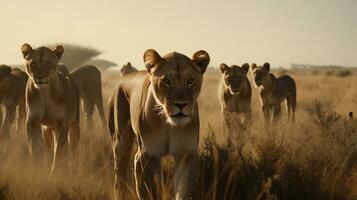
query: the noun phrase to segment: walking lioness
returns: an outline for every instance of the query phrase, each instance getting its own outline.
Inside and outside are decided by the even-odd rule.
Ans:
[[[76,68],[70,73],[67,66],[63,64],[58,64],[58,71],[67,76],[71,76],[71,78],[77,88],[80,97],[82,108],[86,121],[86,125],[91,129],[93,126],[93,117],[94,109],[96,108],[100,117],[102,129],[106,126],[106,120],[104,112],[103,104],[102,89],[102,79],[100,70],[96,67],[92,65],[86,65]]]
[[[221,107],[226,128],[229,134],[240,128],[244,128],[247,124],[249,120],[251,113],[251,99],[252,95],[250,83],[246,75],[249,69],[249,65],[247,62],[240,67],[236,65],[228,66],[226,64],[222,63],[220,67],[222,73],[222,77],[218,89],[218,96]]]
[[[9,137],[10,135],[11,126],[15,119],[17,110],[17,123],[16,130],[18,131],[22,129],[24,123],[25,109],[25,91],[28,77],[26,73],[21,70],[17,68],[12,68],[6,65],[0,65],[0,103],[6,108],[4,121],[2,124],[2,112],[0,118],[1,118],[0,123],[0,137]]]
[[[174,188],[176,199],[187,199],[194,190],[197,164],[197,153],[199,134],[199,121],[197,99],[200,93],[203,75],[210,60],[209,55],[203,50],[196,52],[191,59],[182,54],[174,52],[162,57],[154,50],[150,49],[145,52],[144,59],[147,71],[133,72],[122,77],[117,88],[109,102],[109,128],[114,141],[113,147],[115,162],[115,187],[117,196],[119,190],[125,188],[126,183],[125,179],[134,137],[137,138],[138,150],[135,156],[135,175],[137,194],[140,199],[148,199],[152,195],[156,200],[155,187],[158,183],[156,177],[160,176],[161,168],[160,164],[162,156],[171,155],[175,158],[176,166],[174,180]]]
[[[84,114],[86,119],[86,123],[89,128],[93,128],[93,114],[96,107],[101,121],[101,126],[102,128],[106,127],[106,118],[104,112],[103,104],[102,89],[102,79],[100,70],[96,67],[92,65],[84,65],[72,71],[70,74],[71,77],[78,90],[80,98],[82,102],[82,106]]]
[[[128,63],[121,68],[120,71],[122,75],[122,76],[126,75],[130,73],[136,72],[138,71],[134,66],[133,67],[129,61]]]
[[[53,152],[54,152],[51,173],[53,173],[58,158],[62,158],[67,141],[70,143],[71,147],[75,147],[79,140],[79,113],[78,109],[79,99],[77,90],[70,78],[58,72],[58,63],[64,51],[63,46],[57,46],[53,51],[46,47],[41,47],[34,49],[28,44],[24,44],[21,49],[23,56],[26,60],[26,70],[29,77],[26,90],[26,129],[30,154],[35,157],[40,153],[42,141],[41,136],[42,132],[41,128],[44,128],[43,135],[48,146],[53,146]]]
[[[295,120],[296,100],[296,85],[294,79],[287,75],[283,75],[276,78],[273,74],[269,73],[270,68],[270,64],[266,63],[262,66],[257,66],[254,62],[251,66],[252,70],[252,76],[255,84],[259,89],[260,96],[262,107],[263,112],[266,123],[268,123],[273,119],[275,120],[280,118],[281,114],[281,102],[286,99],[286,105],[288,113],[288,119]]]

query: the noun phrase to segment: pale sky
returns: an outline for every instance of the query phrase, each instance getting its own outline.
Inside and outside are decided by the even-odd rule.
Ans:
[[[174,51],[190,56],[197,50],[204,49],[211,55],[211,66],[217,66],[221,63],[233,64],[270,62],[274,67],[281,66],[288,66],[292,63],[304,63],[322,65],[334,64],[338,65],[357,66],[357,0],[263,0],[259,1],[249,0],[222,0],[218,1],[204,0],[151,0],[147,1],[123,0],[62,0],[58,1],[42,0],[23,1],[17,0],[0,0],[0,23],[1,27],[0,44],[0,63],[7,64],[20,64],[24,62],[20,52],[21,45],[26,42],[36,47],[43,44],[62,42],[71,43],[95,47],[105,52],[100,58],[107,59],[116,63],[120,66],[129,61],[136,67],[143,68],[142,55],[146,49],[154,48],[162,55]]]

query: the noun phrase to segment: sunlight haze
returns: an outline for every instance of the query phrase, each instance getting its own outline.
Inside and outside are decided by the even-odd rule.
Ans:
[[[338,1],[322,0],[310,1],[306,0],[300,1],[273,0],[255,1],[176,1],[153,0],[149,1],[117,1],[113,0],[91,1],[86,0],[66,1],[47,1],[43,0],[29,1],[8,1],[0,0],[1,14],[0,63],[7,64],[20,64],[24,62],[20,52],[21,45],[26,42],[36,47],[45,44],[63,42],[95,47],[104,52],[100,57],[115,62],[120,66],[129,61],[139,68],[143,68],[142,55],[146,49],[154,48],[162,55],[174,51],[190,56],[197,50],[202,49],[206,50],[211,56],[211,66],[217,66],[221,63],[233,64],[270,62],[274,67],[282,66],[289,67],[291,63],[303,63],[321,65],[331,65],[357,66],[357,1],[349,0]]]

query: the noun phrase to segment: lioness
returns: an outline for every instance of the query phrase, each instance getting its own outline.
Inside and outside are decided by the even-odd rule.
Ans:
[[[80,97],[82,101],[83,110],[86,118],[86,123],[90,128],[93,124],[93,114],[95,107],[97,110],[102,123],[101,124],[103,128],[106,124],[106,118],[104,112],[103,106],[102,89],[101,72],[94,66],[90,65],[86,65],[78,68],[74,70],[70,73],[71,78],[78,89]]]
[[[273,74],[269,73],[270,68],[270,64],[266,63],[262,66],[258,66],[254,63],[251,65],[252,69],[252,76],[255,84],[259,89],[262,108],[265,120],[268,124],[272,120],[280,119],[281,115],[281,107],[280,105],[283,100],[286,100],[286,105],[288,113],[288,119],[295,120],[296,100],[296,85],[294,79],[287,75],[283,75],[276,78]]]
[[[130,73],[139,71],[134,67],[132,66],[130,62],[129,62],[121,68],[120,71],[122,75],[123,76]]]
[[[58,71],[67,76],[72,76],[72,79],[77,88],[79,92],[80,98],[82,102],[82,107],[86,120],[86,124],[91,128],[93,124],[93,118],[94,108],[96,107],[100,118],[102,127],[104,127],[106,123],[106,119],[105,117],[103,105],[102,88],[101,74],[100,70],[95,67],[96,66],[88,65],[82,66],[74,70],[70,73],[66,65],[62,64],[58,64]]]
[[[228,66],[223,62],[220,67],[222,73],[222,77],[218,89],[218,96],[221,107],[226,128],[229,134],[239,128],[243,128],[246,126],[251,114],[251,99],[252,95],[250,83],[246,75],[249,69],[249,65],[247,62],[240,67],[236,65]]]
[[[140,199],[148,199],[150,194],[156,197],[154,186],[157,182],[153,179],[160,174],[161,167],[160,162],[162,157],[166,155],[172,155],[177,163],[174,180],[174,186],[176,199],[187,199],[194,189],[195,184],[199,130],[199,121],[197,99],[200,93],[203,75],[210,60],[209,54],[202,50],[196,52],[191,59],[182,54],[174,52],[162,57],[155,50],[151,49],[144,52],[144,60],[147,70],[136,72],[123,76],[109,102],[109,127],[113,140],[113,149],[115,161],[115,187],[116,193],[126,185],[125,179],[134,137],[137,137],[138,150],[135,156],[135,175],[137,194]]]
[[[0,100],[1,104],[5,107],[6,111],[5,112],[5,117],[4,121],[2,125],[0,134],[7,137],[9,136],[10,128],[16,116],[16,110],[18,111],[18,115],[16,129],[17,131],[21,129],[24,123],[25,103],[25,90],[27,82],[28,77],[26,73],[21,70],[17,68],[12,68],[6,65],[0,65]],[[2,124],[2,118],[1,121]]]
[[[26,129],[30,154],[37,157],[40,153],[42,140],[41,141],[42,126],[44,129],[43,135],[48,146],[52,146],[54,140],[53,151],[54,153],[52,162],[51,175],[54,171],[57,160],[63,156],[67,141],[73,149],[79,141],[79,113],[78,108],[79,100],[78,93],[74,84],[70,78],[58,72],[58,63],[64,51],[63,47],[59,45],[53,51],[46,47],[41,47],[34,49],[28,44],[23,44],[21,48],[22,54],[26,61],[26,70],[29,77],[26,90]]]

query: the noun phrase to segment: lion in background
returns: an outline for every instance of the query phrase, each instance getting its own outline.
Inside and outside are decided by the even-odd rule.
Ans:
[[[188,199],[196,185],[195,181],[197,165],[197,155],[199,135],[199,120],[197,99],[200,93],[203,77],[210,60],[209,55],[203,50],[196,52],[191,59],[182,54],[175,52],[162,57],[154,50],[150,49],[144,53],[144,60],[147,70],[131,73],[122,77],[119,81],[118,86],[109,101],[109,129],[113,139],[113,148],[115,164],[115,194],[118,199],[119,190],[125,188],[127,171],[134,138],[137,138],[138,149],[135,158],[134,169],[137,194],[140,199],[147,199],[152,195],[154,199],[158,198],[155,187],[158,183],[156,178],[161,174],[161,158],[167,155],[172,155],[176,164],[174,175],[174,191],[177,199]]]
[[[133,65],[129,62],[121,68],[120,71],[122,75],[122,76],[126,75],[130,73],[136,72],[138,71],[135,67],[131,66]]]
[[[80,130],[79,129],[79,97],[77,89],[70,77],[64,75],[58,71],[58,63],[64,52],[64,48],[60,45],[53,50],[43,46],[38,48],[34,49],[28,44],[23,44],[21,48],[23,56],[26,61],[26,70],[29,77],[26,89],[26,129],[29,151],[32,158],[38,158],[42,151],[42,136],[48,147],[53,147],[53,157],[51,171],[51,175],[55,170],[55,168],[65,155],[67,144],[68,143],[73,151],[79,141]]]
[[[251,115],[251,106],[252,92],[250,83],[247,77],[247,73],[249,70],[249,64],[247,63],[243,64],[241,67],[236,65],[228,66],[224,62],[220,66],[222,77],[218,89],[218,98],[220,103],[224,121],[226,129],[230,134],[240,128],[245,128],[247,125]]]
[[[102,82],[101,73],[99,69],[94,66],[90,65],[86,65],[78,68],[72,71],[70,75],[75,85],[77,86],[82,103],[82,107],[86,118],[86,123],[90,128],[93,124],[93,117],[94,109],[96,108],[98,112],[101,122],[102,128],[106,127],[106,119],[103,106],[102,87]]]
[[[77,88],[79,92],[80,98],[82,102],[82,109],[86,119],[86,124],[90,129],[93,125],[93,119],[94,109],[96,108],[98,112],[101,122],[102,129],[106,126],[106,118],[104,112],[102,92],[102,82],[101,73],[99,69],[94,66],[90,65],[85,65],[78,68],[69,73],[69,71],[67,66],[63,64],[58,64],[58,71],[67,76],[71,76],[73,81]]]
[[[25,72],[17,68],[12,68],[6,65],[0,65],[0,102],[5,108],[5,118],[3,122],[1,109],[0,112],[0,120],[1,130],[0,134],[2,138],[4,136],[9,137],[10,128],[14,121],[16,116],[16,111],[18,116],[17,117],[16,130],[18,131],[22,129],[24,123],[25,115],[25,92],[28,76]]]
[[[281,110],[281,102],[286,99],[286,104],[288,115],[288,119],[295,121],[296,100],[297,96],[296,91],[296,85],[294,79],[287,75],[283,75],[276,77],[270,73],[270,64],[266,63],[262,66],[257,66],[254,62],[251,66],[252,70],[252,77],[254,81],[256,87],[259,88],[259,92],[262,106],[262,110],[264,115],[265,121],[267,123],[271,122],[272,120],[276,120],[280,118],[282,113]]]

